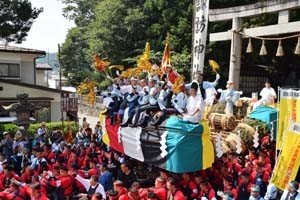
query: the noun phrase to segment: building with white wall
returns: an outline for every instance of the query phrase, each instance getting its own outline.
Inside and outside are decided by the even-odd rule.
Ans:
[[[6,106],[17,101],[16,95],[20,93],[27,93],[29,96],[29,101],[34,103],[43,107],[44,108],[31,114],[38,121],[61,121],[61,99],[60,90],[47,87],[47,80],[45,80],[45,70],[50,70],[49,66],[42,66],[36,63],[36,59],[46,55],[45,51],[9,46],[0,46],[0,122],[2,117],[9,117],[15,114],[13,113],[9,113],[2,108],[2,105]]]

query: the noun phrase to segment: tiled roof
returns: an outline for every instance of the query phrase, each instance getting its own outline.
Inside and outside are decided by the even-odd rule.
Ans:
[[[46,52],[44,51],[32,49],[19,47],[6,45],[1,45],[0,43],[0,52],[9,52],[22,53],[33,54],[46,55]]]

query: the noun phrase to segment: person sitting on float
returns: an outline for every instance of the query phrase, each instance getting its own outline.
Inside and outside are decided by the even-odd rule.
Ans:
[[[150,125],[156,126],[160,125],[165,119],[167,116],[168,115],[174,114],[177,115],[182,114],[185,112],[187,103],[187,97],[185,93],[185,87],[184,83],[180,88],[180,92],[179,90],[178,94],[174,94],[171,101],[173,106],[162,110],[158,115],[158,118]]]
[[[269,80],[266,80],[265,85],[265,86],[261,91],[260,93],[261,99],[254,104],[253,106],[253,110],[254,110],[258,107],[262,105],[273,105],[275,104],[275,100],[277,97],[275,90],[272,88]]]
[[[205,109],[204,106],[204,102],[202,96],[197,94],[198,92],[198,87],[199,87],[197,83],[193,82],[191,85],[190,91],[190,95],[188,99],[187,100],[186,112],[184,113],[183,114],[183,120],[188,121],[194,123],[200,123],[200,122],[203,118]]]

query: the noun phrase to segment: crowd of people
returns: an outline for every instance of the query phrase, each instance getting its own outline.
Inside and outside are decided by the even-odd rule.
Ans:
[[[16,136],[12,138],[9,133],[5,132],[1,145],[2,150],[0,156],[0,199],[17,200],[27,199],[40,200],[53,199],[57,200],[64,199],[84,199],[139,200],[181,200],[188,199],[211,200],[215,199],[234,200],[244,200],[248,199],[259,200],[276,200],[279,196],[279,191],[273,184],[269,184],[270,177],[274,164],[275,153],[272,143],[264,142],[260,149],[250,149],[247,155],[239,156],[234,153],[224,154],[221,159],[217,159],[211,168],[193,173],[174,174],[161,169],[154,169],[153,173],[157,172],[157,177],[153,178],[152,186],[146,187],[136,174],[136,161],[129,158],[111,149],[101,142],[101,128],[99,121],[93,131],[85,120],[82,127],[73,139],[71,143],[67,143],[68,138],[55,129],[51,133],[43,122],[37,132],[37,137],[32,141],[28,141],[17,132]],[[291,181],[282,195],[281,200],[300,199],[299,189],[299,184],[295,181]]]
[[[216,199],[231,200],[274,200],[280,197],[279,192],[274,184],[269,184],[270,178],[275,161],[275,151],[274,144],[267,139],[258,149],[250,149],[247,153],[238,155],[234,153],[224,154],[221,158],[216,160],[212,167],[198,172],[177,174],[154,168],[152,175],[158,173],[156,177],[149,177],[150,187],[141,180],[137,173],[137,162],[130,158],[115,151],[102,142],[102,131],[100,121],[92,130],[85,117],[81,126],[75,137],[73,137],[71,128],[64,135],[59,129],[48,130],[45,122],[42,123],[33,140],[29,140],[21,128],[14,136],[4,131],[1,143],[0,166],[0,199],[17,200],[27,199],[38,200],[52,199],[57,200],[87,199],[126,200],[212,200]],[[156,127],[160,125],[168,115],[174,114],[192,123],[199,123],[204,117],[205,105],[211,105],[217,101],[217,93],[215,87],[220,77],[217,75],[216,80],[212,82],[204,81],[201,74],[196,74],[192,83],[188,84],[182,82],[178,84],[177,79],[179,75],[169,65],[166,69],[167,77],[163,83],[158,78],[138,79],[133,77],[129,80],[115,79],[109,92],[105,93],[104,104],[107,109],[107,117],[110,121],[110,125],[131,126],[131,127],[151,125]],[[230,80],[227,84],[227,90],[221,92],[220,102],[226,102],[226,113],[232,114],[232,106],[239,97],[239,93],[234,90],[234,83]],[[300,199],[299,184],[295,181],[290,181],[280,200]],[[157,113],[153,119],[149,120],[150,113]],[[274,95],[272,91],[266,93]]]

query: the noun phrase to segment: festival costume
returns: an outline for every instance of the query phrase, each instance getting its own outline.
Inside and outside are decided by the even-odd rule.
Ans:
[[[172,194],[169,190],[167,197],[168,195],[167,200],[185,200],[186,198],[183,193],[179,190],[177,190],[173,193]]]
[[[103,187],[100,183],[96,183],[98,184],[95,186],[91,186],[90,181],[89,179],[85,179],[78,175],[77,175],[75,179],[79,181],[84,187],[86,191],[88,194],[89,195],[95,194],[96,193],[100,193],[105,200],[106,198],[106,194]]]
[[[202,97],[199,95],[194,96],[196,97],[190,96],[187,101],[187,105],[186,108],[187,112],[183,114],[183,120],[188,121],[194,123],[198,123],[203,119],[204,113],[204,105]],[[193,116],[192,114],[196,111],[194,110],[199,109]]]
[[[260,95],[262,98],[256,102],[253,106],[253,110],[255,110],[258,106],[271,104],[275,103],[273,101],[273,97],[275,99],[277,96],[275,91],[272,87],[268,88],[266,87],[261,90]]]

